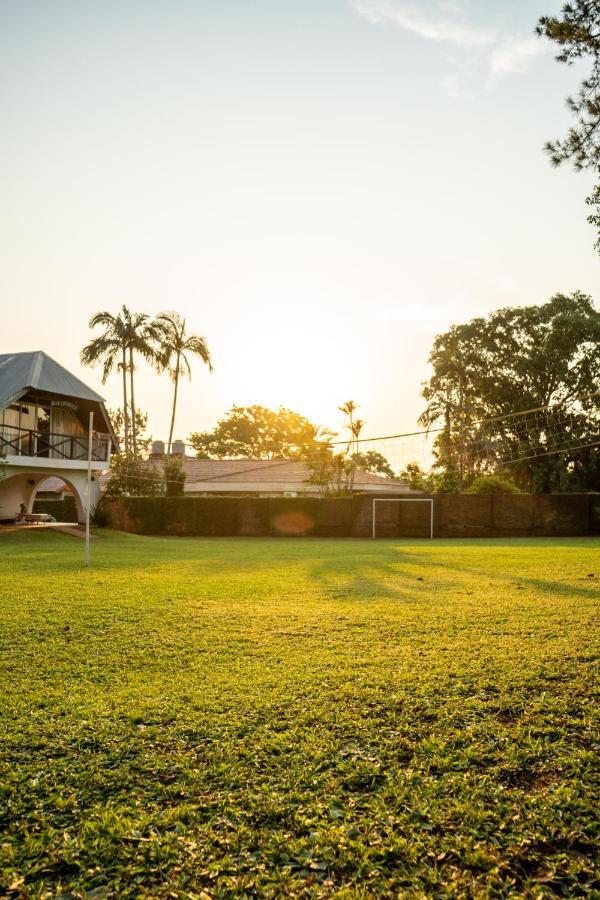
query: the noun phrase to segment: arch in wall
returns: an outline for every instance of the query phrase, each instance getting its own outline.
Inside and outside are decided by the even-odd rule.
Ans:
[[[72,493],[74,498],[77,516],[77,521],[81,523],[85,520],[85,509],[77,486],[67,478],[62,474],[51,476],[58,478],[69,488]],[[32,512],[38,491],[41,485],[50,477],[46,475],[44,477],[38,478],[32,492],[28,507],[28,512]]]
[[[8,476],[0,483],[0,519],[8,520],[13,519],[19,514],[22,504],[27,513],[31,513],[39,484],[49,477],[49,472],[38,473],[23,472]],[[69,486],[75,499],[78,521],[82,522],[85,518],[85,512],[80,491],[75,481],[64,477],[61,472],[58,476]]]

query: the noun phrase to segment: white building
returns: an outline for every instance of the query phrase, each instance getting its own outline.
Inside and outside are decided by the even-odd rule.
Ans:
[[[75,498],[79,522],[84,521],[86,507],[94,508],[100,496],[99,475],[109,467],[111,451],[117,444],[102,398],[42,351],[9,354],[0,354],[0,521],[12,521],[23,511],[30,514],[39,485],[52,476],[59,478],[70,488]],[[92,479],[89,499],[87,495],[87,478],[90,411],[94,413],[92,440]]]

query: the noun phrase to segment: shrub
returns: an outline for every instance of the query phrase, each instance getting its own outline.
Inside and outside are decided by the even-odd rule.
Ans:
[[[106,488],[106,496],[111,498],[130,495],[141,496],[154,496],[162,492],[162,480],[160,474],[152,462],[142,459],[131,454],[114,454],[111,459],[111,476]]]
[[[477,477],[466,491],[467,494],[491,495],[519,493],[519,490],[510,477],[504,474],[495,474]]]
[[[93,525],[100,528],[109,527],[112,523],[112,517],[110,512],[106,506],[100,501],[97,506],[93,509],[91,518]]]
[[[165,488],[165,495],[168,497],[179,497],[184,495],[185,474],[183,470],[182,461],[180,457],[166,457],[163,463],[163,473]]]

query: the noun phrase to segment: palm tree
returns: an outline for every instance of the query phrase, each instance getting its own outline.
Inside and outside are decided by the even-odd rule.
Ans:
[[[349,424],[346,426],[350,432],[350,443],[348,449],[354,451],[354,441],[355,437],[354,430],[354,422],[353,418],[354,414],[358,408],[358,405],[352,400],[348,400],[339,407],[339,411],[348,416],[349,420]]]
[[[121,314],[115,316],[107,311],[101,311],[92,316],[89,322],[90,330],[100,326],[104,326],[104,333],[91,340],[82,350],[80,354],[80,360],[83,365],[92,367],[102,362],[103,366],[102,383],[105,384],[110,374],[115,367],[121,371],[122,375],[125,452],[129,453],[129,429],[127,383],[127,333],[126,324]]]
[[[364,420],[360,419],[354,419],[350,427],[349,425],[354,444],[353,451],[353,455],[359,452],[359,440],[360,434],[365,424]]]
[[[209,349],[205,338],[200,336],[186,334],[186,320],[174,312],[165,312],[158,315],[155,320],[155,324],[160,331],[160,338],[162,345],[162,352],[159,359],[161,368],[168,371],[174,385],[173,403],[168,442],[168,453],[170,453],[174,430],[178,392],[179,379],[181,375],[186,375],[191,379],[190,357],[194,355],[199,357],[208,367],[209,371],[213,371],[212,363]]]
[[[125,340],[128,357],[128,366],[130,382],[131,423],[132,445],[133,454],[137,457],[137,435],[136,412],[134,384],[134,354],[138,353],[148,362],[158,367],[162,352],[158,345],[162,338],[162,332],[156,321],[152,321],[146,313],[133,313],[123,304],[121,315],[124,324]]]

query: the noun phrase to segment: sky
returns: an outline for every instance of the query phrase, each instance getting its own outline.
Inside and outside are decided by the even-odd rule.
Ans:
[[[433,337],[451,325],[508,305],[541,304],[554,293],[581,290],[597,297],[600,273],[585,202],[593,178],[549,165],[542,144],[564,133],[570,121],[565,102],[585,70],[561,66],[533,31],[539,15],[560,9],[552,0],[120,0],[1,0],[0,13],[0,353],[43,349],[118,406],[120,399],[118,374],[101,387],[99,371],[79,366],[79,350],[89,339],[88,318],[99,309],[117,311],[121,304],[152,314],[173,309],[186,317],[189,330],[206,337],[215,363],[213,375],[198,360],[181,390],[175,437],[211,428],[232,403],[290,407],[320,424],[341,428],[340,404],[351,398],[359,404],[367,436],[413,431],[424,404],[420,394]],[[154,439],[168,434],[172,387],[167,375],[156,375],[141,364],[136,374],[138,407],[147,411]]]

